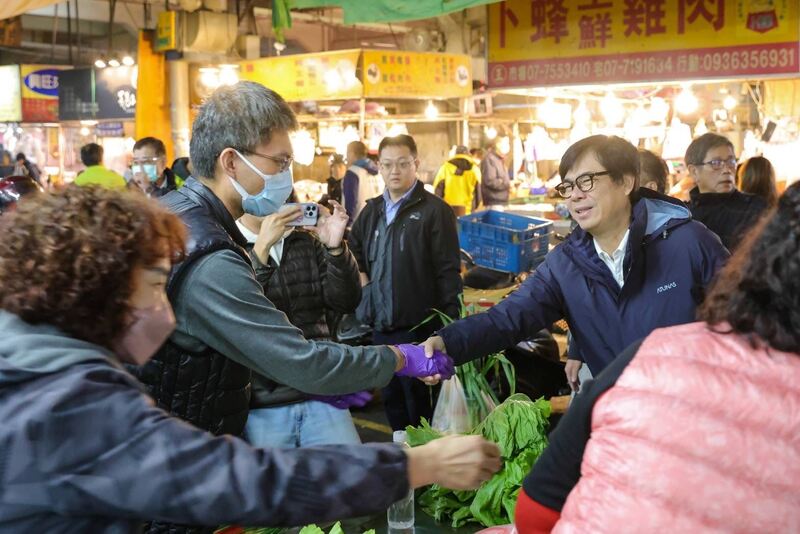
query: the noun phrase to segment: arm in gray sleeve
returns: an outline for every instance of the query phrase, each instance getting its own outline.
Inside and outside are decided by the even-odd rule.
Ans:
[[[71,400],[63,417],[49,418],[42,423],[42,439],[59,440],[48,445],[31,444],[29,452],[31,476],[40,477],[47,486],[46,498],[63,514],[125,517],[212,526],[227,524],[270,526],[293,526],[381,512],[408,491],[407,460],[402,450],[391,445],[336,446],[296,449],[257,449],[232,436],[214,437],[179,420],[152,406],[143,394],[131,385],[94,381],[89,392],[86,387],[75,393],[82,398]],[[52,455],[66,443],[83,443],[68,453]]]
[[[317,342],[306,340],[299,329],[290,324],[285,315],[273,306],[254,277],[252,269],[235,252],[223,250],[200,259],[187,276],[179,291],[175,309],[178,322],[178,330],[268,378],[306,393],[325,394],[344,394],[386,385],[393,375],[396,364],[395,354],[387,347],[352,347],[329,342]]]

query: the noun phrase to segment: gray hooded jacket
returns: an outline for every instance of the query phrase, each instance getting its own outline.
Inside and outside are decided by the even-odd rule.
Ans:
[[[274,450],[255,449],[231,436],[214,437],[172,417],[156,407],[107,349],[69,337],[51,326],[30,324],[0,309],[0,519],[0,532],[125,533],[137,531],[141,522],[148,519],[211,526],[224,524],[289,526],[381,512],[408,492],[404,452],[391,445],[331,446],[314,449]]]

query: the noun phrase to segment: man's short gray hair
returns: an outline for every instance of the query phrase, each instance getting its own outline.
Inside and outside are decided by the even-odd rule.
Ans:
[[[234,85],[220,87],[203,103],[193,124],[190,146],[190,155],[194,174],[201,178],[214,179],[217,159],[224,149],[230,147],[242,152],[253,151],[260,143],[268,143],[274,131],[295,131],[298,126],[296,118],[291,108],[280,95],[260,84],[248,81],[243,81]]]

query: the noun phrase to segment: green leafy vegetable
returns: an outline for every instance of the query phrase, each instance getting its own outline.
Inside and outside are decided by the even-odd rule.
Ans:
[[[512,523],[517,498],[523,481],[542,452],[547,445],[548,418],[551,412],[550,403],[542,398],[532,401],[524,394],[515,394],[510,397],[487,416],[471,433],[478,434],[498,444],[504,461],[503,468],[489,480],[473,491],[456,491],[433,485],[424,491],[419,500],[424,511],[439,521],[448,521],[454,528],[472,522],[490,526]],[[420,428],[408,427],[409,444],[414,434],[417,444],[424,444],[436,438],[437,432],[424,420]]]

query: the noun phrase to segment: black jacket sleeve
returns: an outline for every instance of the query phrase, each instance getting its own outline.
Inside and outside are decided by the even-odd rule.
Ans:
[[[369,217],[370,204],[368,203],[359,215],[360,215],[353,224],[349,233],[347,241],[348,246],[354,257],[357,263],[359,271],[369,274],[368,266],[366,261],[367,243],[365,240],[367,237],[366,221]]]
[[[561,511],[568,496],[580,479],[582,461],[586,445],[591,436],[591,420],[593,407],[601,395],[614,386],[619,377],[638,351],[642,341],[638,341],[624,351],[593,380],[588,381],[582,385],[580,393],[574,398],[566,414],[549,437],[550,442],[523,483],[524,491],[531,499],[553,510]]]
[[[358,266],[353,255],[345,243],[343,252],[337,256],[331,255],[319,240],[314,239],[317,261],[319,268],[324,301],[327,308],[338,313],[350,313],[355,310],[361,299],[361,289]]]
[[[436,308],[455,319],[460,318],[460,309],[459,296],[463,289],[462,280],[460,274],[460,249],[455,215],[450,207],[442,203],[438,207],[431,233],[431,256],[433,263],[433,275],[436,280]]]

